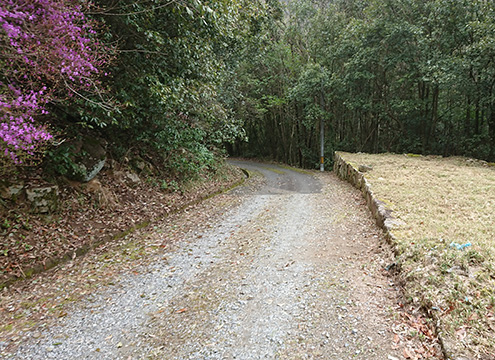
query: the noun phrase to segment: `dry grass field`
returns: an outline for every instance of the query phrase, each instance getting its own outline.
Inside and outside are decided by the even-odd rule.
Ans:
[[[408,300],[420,305],[431,314],[433,320],[437,322],[439,333],[447,350],[451,349],[457,356],[462,355],[470,359],[495,359],[495,167],[485,162],[464,158],[446,158],[429,156],[381,154],[376,155],[340,153],[342,157],[356,168],[360,165],[369,165],[374,168],[365,174],[376,197],[383,202],[393,211],[392,216],[400,220],[401,225],[393,230],[398,265]]]

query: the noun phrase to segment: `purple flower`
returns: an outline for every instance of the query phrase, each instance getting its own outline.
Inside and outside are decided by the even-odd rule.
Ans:
[[[0,50],[2,59],[9,59],[8,63],[0,63],[0,79],[5,79],[0,84],[0,153],[17,164],[21,163],[22,159],[34,154],[35,148],[41,146],[52,138],[46,127],[36,124],[36,117],[49,114],[44,106],[51,100],[67,98],[80,89],[91,89],[98,85],[98,67],[104,66],[109,62],[108,49],[95,38],[94,23],[85,17],[82,7],[71,0],[1,0],[0,5]],[[89,6],[85,1],[78,3]]]

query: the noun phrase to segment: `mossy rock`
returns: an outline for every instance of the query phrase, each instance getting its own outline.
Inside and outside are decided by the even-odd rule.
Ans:
[[[22,195],[22,191],[24,188],[24,183],[21,182],[17,183],[6,180],[2,179],[4,180],[0,180],[0,198],[4,199],[5,200],[10,200],[15,202]]]
[[[35,213],[51,213],[55,212],[58,208],[59,198],[59,188],[55,184],[50,186],[36,187],[30,187],[25,189],[27,201],[31,204],[31,210]]]
[[[67,172],[66,176],[71,180],[82,182],[87,182],[91,180],[101,171],[105,164],[106,158],[106,151],[105,149],[106,143],[102,140],[95,137],[87,136],[68,142],[62,146],[70,147],[72,154],[71,158],[73,162],[71,169]]]

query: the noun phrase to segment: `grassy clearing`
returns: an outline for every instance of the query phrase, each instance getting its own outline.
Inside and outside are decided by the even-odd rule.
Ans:
[[[410,300],[425,307],[439,323],[439,330],[447,350],[451,349],[457,354],[463,354],[475,358],[495,358],[495,168],[484,162],[463,158],[449,158],[383,154],[375,155],[342,153],[343,158],[357,167],[364,164],[373,166],[373,170],[365,174],[376,197],[386,203],[395,217],[406,223],[393,231],[395,236],[401,275],[405,281],[406,294]],[[460,251],[453,243],[461,245],[470,244]]]

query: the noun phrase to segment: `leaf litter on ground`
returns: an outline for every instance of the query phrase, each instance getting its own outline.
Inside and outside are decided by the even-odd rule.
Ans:
[[[214,193],[227,189],[245,177],[238,169],[229,167],[224,170],[220,176],[199,181],[185,193],[164,193],[142,181],[138,187],[124,186],[108,177],[102,184],[122,197],[117,208],[101,208],[93,207],[95,199],[89,196],[79,205],[81,210],[71,208],[71,188],[65,189],[64,210],[48,223],[41,217],[30,216],[30,228],[26,238],[31,238],[39,243],[31,251],[34,256],[29,261],[22,251],[12,248],[8,255],[1,258],[1,264],[4,271],[2,280],[8,279],[13,275],[24,278],[23,269],[36,264],[42,264],[52,258],[69,251],[73,254],[71,258],[52,269],[24,280],[18,281],[0,290],[0,345],[4,345],[6,350],[15,347],[37,328],[41,329],[57,322],[60,317],[64,317],[72,304],[89,297],[101,286],[114,286],[117,282],[116,278],[122,271],[137,272],[147,260],[149,255],[163,250],[172,244],[179,235],[194,223],[205,221],[198,216],[188,224],[183,215],[173,213],[190,203],[189,208],[194,208],[194,203]],[[153,223],[162,218],[163,225],[174,221],[173,231],[167,233],[166,240],[159,243],[147,236],[148,231],[161,231]],[[76,249],[102,238],[106,239],[83,257],[75,257]],[[111,236],[129,229],[133,230],[117,238]],[[151,223],[141,228],[132,229],[134,224]],[[58,234],[62,234],[67,241],[56,241]],[[13,210],[20,211],[26,210],[21,207]],[[205,218],[211,215],[204,213]],[[187,206],[183,212],[187,214]]]

